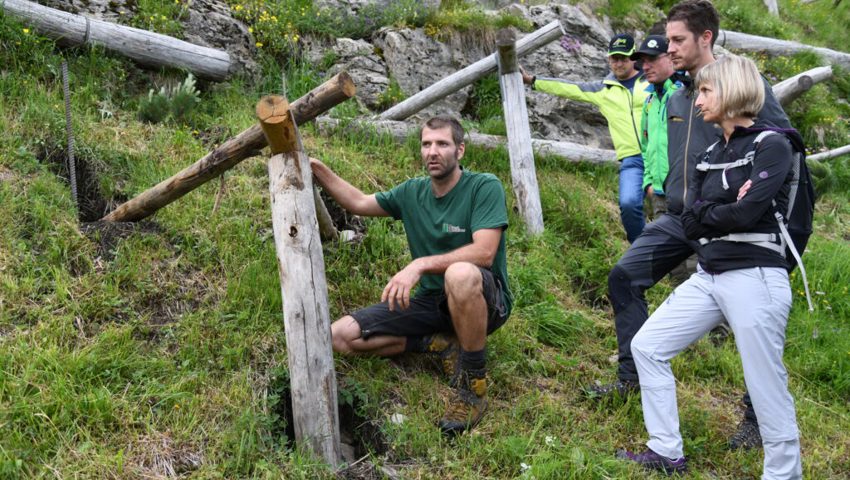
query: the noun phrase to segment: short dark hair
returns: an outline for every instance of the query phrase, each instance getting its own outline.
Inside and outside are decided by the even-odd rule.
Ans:
[[[422,130],[427,127],[429,129],[439,129],[449,127],[452,133],[452,138],[456,146],[458,146],[464,143],[464,138],[465,134],[464,129],[456,118],[446,115],[440,115],[431,118],[425,122],[420,131],[420,141],[422,137]]]
[[[719,34],[719,15],[713,4],[708,0],[683,0],[672,7],[668,14],[667,22],[680,21],[684,22],[687,28],[695,37],[699,37],[706,29],[712,33],[711,44],[712,48]]]
[[[646,35],[660,35],[664,36],[666,33],[666,28],[667,20],[663,19],[656,22],[652,25]]]

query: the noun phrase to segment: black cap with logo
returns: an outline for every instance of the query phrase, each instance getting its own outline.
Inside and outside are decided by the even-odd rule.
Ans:
[[[643,42],[638,50],[631,55],[631,60],[638,60],[644,56],[648,56],[655,57],[666,53],[668,48],[668,43],[666,38],[662,35],[649,35]]]
[[[628,34],[619,34],[610,39],[608,50],[608,56],[615,55],[631,56],[634,52],[635,44],[633,37]]]

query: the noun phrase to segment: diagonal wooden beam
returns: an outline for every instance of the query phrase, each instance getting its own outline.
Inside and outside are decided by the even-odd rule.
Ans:
[[[137,221],[143,219],[233,167],[245,159],[255,155],[268,144],[260,126],[254,125],[221,145],[193,164],[126,202],[107,215],[101,220],[116,222]],[[310,121],[331,108],[355,95],[356,87],[347,72],[341,72],[288,106],[297,125]]]

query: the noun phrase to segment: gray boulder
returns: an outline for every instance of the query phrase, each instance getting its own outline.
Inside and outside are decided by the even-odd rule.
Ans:
[[[442,43],[425,34],[422,29],[382,29],[373,36],[373,43],[381,52],[391,78],[395,80],[407,96],[413,95],[487,54],[481,45],[465,49],[452,45],[453,42]],[[466,87],[439,101],[417,114],[416,117],[425,117],[440,113],[459,113],[467,103],[470,88]]]
[[[328,56],[334,59],[334,63],[324,75],[329,77],[343,70],[349,74],[357,88],[356,100],[367,109],[375,111],[381,108],[380,97],[390,86],[389,73],[385,63],[375,52],[375,47],[370,43],[364,40],[355,40],[347,38],[341,38],[330,40],[309,37],[304,40],[302,53],[306,61],[313,65],[322,65],[326,63]]]

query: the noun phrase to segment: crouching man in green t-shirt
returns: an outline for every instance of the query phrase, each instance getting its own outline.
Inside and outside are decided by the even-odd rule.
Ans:
[[[421,131],[421,157],[428,176],[410,179],[385,192],[367,195],[338,176],[319,160],[311,159],[311,166],[316,179],[341,206],[354,214],[366,216],[390,216],[403,222],[413,260],[389,280],[381,295],[381,302],[342,317],[332,324],[333,349],[340,353],[390,356],[406,352],[426,352],[437,353],[456,393],[439,425],[444,434],[454,435],[472,428],[480,421],[487,406],[486,393],[487,388],[485,350],[487,336],[501,326],[509,316],[512,300],[507,280],[504,230],[508,224],[505,195],[502,185],[494,175],[463,170],[458,164],[465,151],[463,127],[453,118],[439,116],[426,121]],[[419,286],[411,299],[411,291],[418,282]]]

